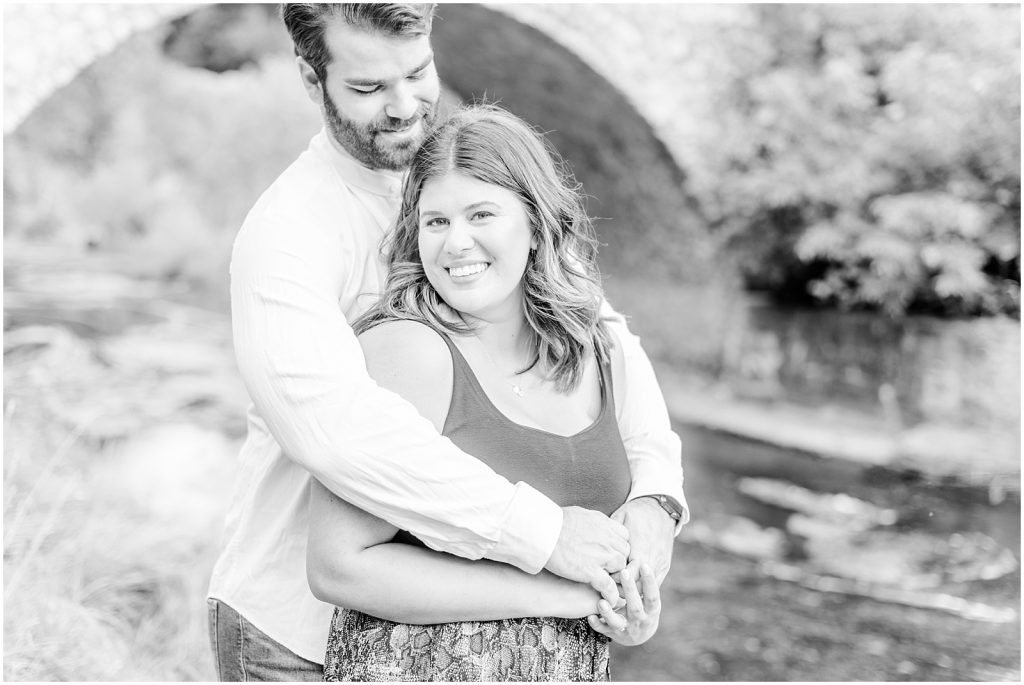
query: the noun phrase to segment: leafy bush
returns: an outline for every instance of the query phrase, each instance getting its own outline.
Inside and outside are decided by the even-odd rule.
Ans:
[[[717,92],[718,121],[709,121],[703,153],[721,180],[701,201],[728,244],[736,250],[748,285],[792,298],[808,298],[846,308],[872,308],[899,315],[909,310],[956,314],[1019,312],[1020,254],[1020,9],[1013,6],[761,6],[753,10],[756,21],[724,31],[721,55],[731,66]]]

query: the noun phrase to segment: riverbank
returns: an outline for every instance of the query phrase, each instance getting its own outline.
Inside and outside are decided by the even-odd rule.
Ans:
[[[988,492],[994,504],[1000,502],[1009,494],[1020,495],[1020,438],[1008,432],[987,432],[974,427],[934,422],[927,422],[912,426],[896,426],[861,412],[845,410],[836,405],[809,407],[781,401],[762,402],[737,398],[724,387],[695,388],[682,371],[661,365],[659,379],[671,415],[677,421],[831,459],[845,460],[868,467],[873,466],[914,473],[934,482],[982,489]]]

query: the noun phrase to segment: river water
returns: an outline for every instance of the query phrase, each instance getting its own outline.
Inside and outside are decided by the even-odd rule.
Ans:
[[[987,490],[953,485],[943,486],[925,481],[912,473],[900,473],[878,467],[868,468],[853,462],[824,458],[697,427],[677,424],[673,427],[682,438],[687,496],[695,519],[715,514],[744,516],[767,526],[784,528],[791,511],[744,496],[736,487],[737,479],[744,477],[781,479],[823,494],[840,492],[898,512],[898,529],[919,530],[942,536],[973,532],[985,534],[1020,557],[1021,523],[1019,494],[1009,492],[1000,503],[993,504]]]

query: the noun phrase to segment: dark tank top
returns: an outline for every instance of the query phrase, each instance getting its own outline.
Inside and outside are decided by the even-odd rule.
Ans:
[[[587,428],[571,436],[563,436],[515,423],[506,417],[490,401],[465,358],[447,334],[437,331],[449,348],[453,363],[453,385],[452,398],[442,434],[450,438],[460,449],[482,461],[511,482],[524,481],[561,506],[579,506],[610,514],[626,500],[631,484],[629,466],[616,418],[611,373],[608,364],[600,364],[601,408],[597,419]]]
[[[463,355],[445,332],[430,326],[447,344],[453,361],[453,379],[452,396],[442,434],[465,452],[477,458],[512,483],[524,481],[560,506],[577,506],[595,510],[609,515],[625,502],[631,487],[631,476],[624,446],[617,424],[610,366],[599,363],[602,399],[598,418],[587,428],[571,436],[563,436],[518,424],[505,417],[490,401]],[[400,530],[393,541],[422,546],[422,542],[406,531]]]

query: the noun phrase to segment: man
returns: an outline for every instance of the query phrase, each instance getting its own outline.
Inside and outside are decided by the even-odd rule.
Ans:
[[[403,399],[376,386],[366,373],[360,347],[347,323],[371,305],[386,277],[378,245],[399,211],[402,175],[433,122],[440,89],[429,38],[432,5],[337,5],[289,4],[282,13],[296,47],[300,76],[310,97],[320,108],[326,128],[258,200],[236,239],[231,268],[233,333],[239,368],[254,404],[248,412],[249,436],[242,450],[240,473],[227,519],[224,547],[213,573],[209,594],[211,637],[221,680],[319,680],[332,608],[313,598],[304,575],[310,473],[340,497],[420,537],[429,547],[469,558],[489,557],[535,574],[542,569],[592,585],[610,600],[618,599],[612,573],[623,569],[628,555],[647,559],[665,575],[675,531],[686,519],[677,437],[671,432],[666,411],[652,371],[635,338],[619,325],[627,359],[626,398],[619,423],[629,455],[633,483],[629,502],[613,517],[574,507],[561,508],[525,483],[512,484],[444,439]]]

